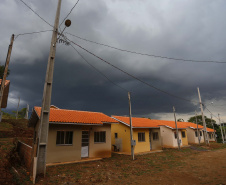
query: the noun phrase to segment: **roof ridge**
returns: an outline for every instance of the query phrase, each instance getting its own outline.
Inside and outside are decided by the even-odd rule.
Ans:
[[[94,111],[70,110],[70,109],[61,109],[62,108],[54,109],[54,108],[50,108],[51,110],[78,111],[78,112],[101,113],[101,114],[104,114],[104,113],[101,112],[94,112]],[[41,108],[42,107],[34,106],[38,108]],[[106,115],[106,114],[105,114]],[[109,117],[110,117],[110,116]]]
[[[146,119],[153,120],[151,118],[141,117],[136,117],[132,116],[132,118],[137,118]],[[118,117],[128,117],[129,119],[129,116],[123,116],[111,115],[111,117],[117,116]]]

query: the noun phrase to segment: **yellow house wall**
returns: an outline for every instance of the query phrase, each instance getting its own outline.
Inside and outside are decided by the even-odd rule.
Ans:
[[[181,130],[181,134],[182,146],[187,146],[188,144],[187,132],[186,129],[182,129],[184,130]],[[186,132],[185,133],[185,138],[182,137],[182,131]]]
[[[118,133],[118,139],[119,137],[122,141],[122,145],[120,146],[123,146],[119,148],[120,152],[131,152],[130,139],[130,128],[127,126],[121,123],[117,124],[112,124],[111,129],[111,137],[112,145],[115,145],[116,144],[115,139],[115,133]],[[113,148],[112,146],[112,150],[113,152]]]
[[[122,144],[120,150],[120,152],[126,152],[130,153],[131,152],[130,139],[130,128],[127,126],[121,123],[117,124],[112,124],[111,129],[111,137],[112,145],[114,145],[116,144],[115,133],[118,133],[118,138],[122,140]],[[135,145],[134,151],[135,153],[144,152],[150,151],[149,131],[149,128],[140,129],[136,128],[134,128],[133,131],[133,139],[136,140],[136,147]],[[159,140],[155,141],[153,141],[153,137],[151,134],[152,142],[152,150],[162,149],[162,144],[160,132],[160,129],[151,129],[151,132],[158,132],[159,134]],[[145,142],[138,142],[138,132],[144,132],[145,134]],[[114,148],[112,146],[112,152]]]
[[[133,139],[136,140],[136,145],[134,151],[134,153],[136,153],[150,151],[150,147],[149,134],[149,130],[148,128],[144,129],[142,129],[134,128],[133,131]],[[138,140],[138,133],[141,133],[139,132],[145,133],[145,141],[143,142],[144,141],[140,142]]]

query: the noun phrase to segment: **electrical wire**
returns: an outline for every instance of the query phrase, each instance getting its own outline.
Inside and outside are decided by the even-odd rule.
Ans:
[[[15,35],[15,39],[13,40],[16,40],[19,36],[31,34],[34,34],[46,32],[52,31],[54,30],[42,30],[44,31],[39,31],[26,33],[23,33]]]
[[[80,56],[87,64],[93,68],[100,74],[103,76],[109,81],[116,86],[123,90],[127,92],[130,92],[128,90],[117,84],[110,79],[103,73],[100,71],[94,66],[89,62],[87,61],[89,60],[85,59],[83,55],[72,45],[71,44],[72,47]]]
[[[47,24],[52,27],[54,28],[52,25],[43,18],[36,12],[27,4],[22,0],[18,0],[20,1],[26,6],[34,13]]]
[[[86,39],[70,33],[66,32],[65,33],[67,34],[75,37],[81,40],[92,43],[103,46],[117,50],[124,52],[131,53],[139,55],[147,56],[152,57],[165,59],[172,60],[188,62],[197,62],[201,63],[199,62],[206,63],[226,63],[226,62],[214,61],[206,61],[194,60],[188,59],[178,58],[163,56],[151,54],[136,52],[138,51],[132,51],[124,49],[119,48],[112,46],[106,44],[100,43]]]
[[[78,4],[79,0],[77,0],[77,1],[73,7],[72,7],[70,11],[61,23],[59,27],[62,25],[62,24],[68,17],[76,6]]]
[[[215,115],[205,106],[205,109],[217,119],[219,120],[219,118]]]
[[[69,41],[78,47],[82,49],[95,57],[111,66],[127,75],[148,86],[149,87],[150,87],[156,90],[168,95],[178,99],[180,99],[184,101],[195,103],[199,103],[198,102],[186,99],[170,93],[152,85],[142,80],[137,77],[136,77],[114,65],[109,62],[98,56],[86,49],[74,42],[69,39],[68,39]]]

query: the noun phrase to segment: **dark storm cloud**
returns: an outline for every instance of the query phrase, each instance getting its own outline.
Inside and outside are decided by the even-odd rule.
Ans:
[[[96,1],[80,1],[69,17],[73,24],[65,31],[88,39],[126,49],[146,53],[181,58],[203,60],[214,60],[225,61],[226,57],[225,49],[226,43],[225,31],[226,25],[224,21],[226,3],[222,1],[177,1],[173,2],[168,0],[159,2],[131,1],[106,1],[100,0]],[[225,64],[183,62],[136,55],[118,51],[82,41],[67,34],[67,37],[106,60],[135,76],[165,91],[190,100],[198,101],[197,89],[199,85],[204,103],[216,99],[214,100],[225,102]],[[109,115],[113,114],[124,115],[128,114],[128,106],[127,93],[110,82],[85,63],[72,47],[58,44],[55,65],[52,100],[52,104],[61,108],[104,112]],[[19,95],[22,100],[21,108],[27,104],[41,106],[43,88],[51,36],[51,32],[34,35],[19,36],[15,42],[10,66],[11,72],[9,77],[11,81],[10,92],[10,99],[15,101]],[[189,115],[197,109],[198,104],[180,100],[157,91],[116,70],[75,46],[87,60],[117,84],[132,92],[132,107],[133,115],[140,116],[149,116],[157,118],[162,118],[159,114],[172,113],[172,106],[177,107],[177,112]],[[3,0],[0,6],[0,21],[1,29],[0,60],[2,64],[5,59],[11,33],[21,33],[51,29],[51,28],[20,2]],[[43,0],[35,2],[25,1],[44,18],[53,25],[57,1],[53,0],[47,2]],[[68,13],[75,2],[67,0],[62,2],[60,23]]]

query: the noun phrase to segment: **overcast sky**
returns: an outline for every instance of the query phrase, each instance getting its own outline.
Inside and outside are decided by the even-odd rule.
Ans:
[[[80,0],[68,18],[72,21],[72,25],[64,31],[93,41],[132,51],[176,58],[206,61],[215,61],[226,62],[226,31],[226,0],[163,0],[159,1],[137,0]],[[222,119],[226,121],[226,72],[225,74],[226,64],[212,63],[198,63],[163,59],[123,52],[84,41],[70,35],[66,34],[68,38],[121,69],[162,90],[180,97],[193,101],[198,102],[197,86],[199,87],[204,105],[208,105],[208,109],[216,115],[220,112]],[[57,46],[51,104],[55,105],[60,108],[78,110],[103,112],[108,115],[128,115],[128,101],[127,92],[114,85],[84,61],[71,46],[60,43]],[[14,42],[10,64],[10,74],[7,79],[11,81],[7,111],[16,110],[19,96],[21,99],[20,108],[26,107],[26,103],[30,105],[30,109],[35,106],[41,106],[46,70],[52,32],[46,32],[37,34],[18,36]],[[194,115],[195,110],[200,111],[198,103],[187,102],[170,96],[147,86],[110,66],[74,45],[82,55],[89,62],[116,84],[131,92],[132,108],[132,115],[158,119],[173,120],[172,106],[176,106],[177,117],[185,120]],[[53,29],[44,22],[19,0],[1,0],[0,7],[0,64],[4,65],[11,35]],[[58,0],[23,0],[46,21],[53,25]],[[65,18],[77,0],[63,0],[61,9],[60,22]],[[205,116],[210,117],[209,111],[205,110]]]

